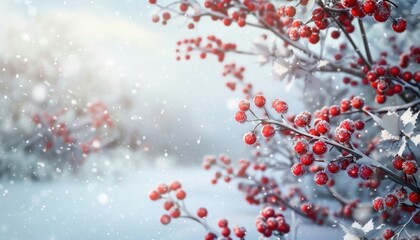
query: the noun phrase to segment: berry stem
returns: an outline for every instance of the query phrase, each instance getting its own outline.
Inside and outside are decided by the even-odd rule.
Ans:
[[[373,62],[372,58],[368,41],[364,26],[363,22],[362,20],[358,18],[357,21],[358,21],[359,29],[360,29],[363,42],[367,58],[367,59],[371,65]]]

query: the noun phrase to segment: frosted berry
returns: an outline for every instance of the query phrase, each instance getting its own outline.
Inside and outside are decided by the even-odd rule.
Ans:
[[[294,124],[298,127],[304,127],[308,125],[310,123],[311,119],[311,115],[309,113],[309,116],[306,112],[302,112],[296,116],[294,120]]]
[[[362,7],[365,14],[370,15],[374,14],[375,13],[377,9],[376,0],[366,0],[365,2],[364,0]]]
[[[341,0],[341,4],[346,8],[352,8],[357,4],[357,0]]]
[[[302,164],[307,166],[311,165],[314,161],[315,159],[313,155],[311,154],[304,154],[300,156],[300,163],[302,163]]]
[[[395,234],[395,233],[392,229],[388,228],[384,230],[383,235],[384,239],[387,240],[393,238],[393,237]]]
[[[336,173],[340,171],[341,170],[341,166],[339,162],[340,161],[332,161],[327,164],[327,168],[330,173]]]
[[[401,33],[405,31],[407,27],[407,23],[405,19],[401,18],[396,18],[398,19],[393,20],[392,27],[395,32],[400,33]]]
[[[197,211],[197,215],[199,218],[203,218],[207,217],[208,212],[206,208],[199,208]]]
[[[283,234],[285,234],[289,232],[290,230],[290,225],[285,222],[280,222],[277,228],[277,232],[278,231]]]
[[[169,215],[165,214],[161,216],[160,221],[163,225],[168,225],[170,223],[171,219],[171,217]]]
[[[246,234],[246,231],[244,227],[238,226],[234,226],[233,229],[234,234],[239,238],[244,238]]]
[[[347,171],[348,176],[349,176],[353,178],[357,178],[359,175],[359,166],[357,164],[353,163],[348,166]]]
[[[397,170],[403,170],[403,164],[405,161],[405,159],[399,156],[398,156],[394,158],[392,162],[393,163],[393,167]]]
[[[157,191],[153,191],[149,194],[149,198],[153,201],[157,201],[156,200],[160,199],[161,196],[160,195]]]
[[[357,96],[355,97],[351,100],[352,106],[353,108],[357,109],[361,109],[364,105],[364,100],[360,97]]]
[[[304,139],[302,138],[296,141],[295,142],[293,147],[295,152],[298,154],[304,154],[308,152],[308,142]]]
[[[344,120],[340,123],[339,128],[342,128],[347,130],[351,133],[353,133],[355,130],[354,122],[353,121],[349,119],[346,119]]]
[[[170,185],[170,189],[173,191],[175,191],[181,188],[182,186],[180,182],[176,181],[172,182]]]
[[[411,192],[408,197],[409,201],[414,204],[419,204],[420,202],[420,194],[413,192]]]
[[[255,105],[256,106],[260,108],[264,107],[264,106],[266,102],[266,100],[264,96],[262,95],[256,95],[253,100]]]
[[[218,224],[218,226],[221,228],[229,226],[228,225],[228,221],[225,219],[219,219]]]
[[[342,128],[337,128],[336,133],[335,131],[335,135],[338,141],[342,143],[344,143],[350,141],[351,137],[351,133],[347,130]]]
[[[185,199],[186,195],[186,192],[184,190],[180,189],[179,188],[176,192],[176,197],[178,200],[182,200]]]
[[[402,202],[406,200],[408,196],[407,192],[404,188],[400,187],[402,188],[398,188],[394,190],[394,194],[398,199],[401,203]]]
[[[384,202],[385,206],[389,208],[393,208],[397,206],[398,204],[398,199],[394,194],[391,193],[387,194],[384,198]]]
[[[372,203],[373,205],[374,210],[379,211],[377,212],[382,212],[385,208],[384,199],[382,197],[378,197],[374,199]]]
[[[418,168],[417,163],[413,160],[408,160],[410,161],[405,161],[402,165],[402,169],[406,174],[411,175],[416,173]]]
[[[242,100],[240,100],[238,104],[239,110],[245,112],[249,110],[250,106],[250,104],[248,100],[244,99]]]
[[[361,165],[359,168],[359,174],[360,178],[362,178],[364,180],[368,180],[372,178],[373,176],[373,172],[372,168],[366,165]]]
[[[323,171],[321,171],[317,172],[314,176],[314,180],[317,185],[324,185],[328,182],[329,178],[327,174]]]
[[[247,134],[246,132],[243,138],[243,141],[248,145],[252,145],[256,142],[257,138],[255,134],[251,132],[248,132]]]
[[[391,11],[390,7],[388,3],[384,1],[377,3],[377,9],[375,13],[374,14],[374,19],[378,22],[385,22],[390,16]]]
[[[326,134],[328,133],[330,129],[330,125],[327,121],[323,120],[319,121],[316,125],[316,129],[318,133],[322,134]]]
[[[261,211],[261,215],[265,218],[269,218],[274,216],[275,215],[275,211],[274,208],[270,207],[266,207]]]
[[[275,99],[272,104],[272,106],[275,110],[277,112],[281,114],[287,113],[288,109],[288,107],[287,103],[279,99]]]
[[[301,176],[305,174],[306,172],[306,167],[300,163],[295,163],[291,168],[291,172],[296,176]]]
[[[317,140],[319,141],[316,141],[313,145],[312,149],[315,154],[320,155],[324,154],[327,150],[327,146],[325,142],[323,141]]]
[[[168,192],[169,192],[169,189],[168,185],[162,183],[158,185],[157,190],[159,194],[164,194]]]
[[[237,122],[242,123],[246,122],[247,118],[247,117],[246,113],[242,111],[238,111],[235,115],[235,119]]]
[[[264,137],[268,138],[272,137],[275,133],[275,131],[274,127],[268,124],[267,124],[262,127],[261,132]]]

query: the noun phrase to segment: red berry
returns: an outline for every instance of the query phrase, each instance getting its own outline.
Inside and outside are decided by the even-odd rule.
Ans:
[[[238,226],[234,226],[233,229],[234,234],[239,238],[241,238],[241,239],[245,237],[246,233],[246,231],[244,227]]]
[[[170,216],[173,218],[178,218],[181,214],[180,210],[177,208],[173,209],[170,213]]]
[[[412,73],[408,71],[406,71],[402,73],[401,78],[405,81],[409,82],[413,77]]]
[[[338,39],[340,36],[340,32],[336,30],[331,32],[331,37],[334,39]]]
[[[285,222],[280,222],[277,228],[277,232],[278,231],[283,234],[285,234],[289,232],[290,231],[290,227],[289,224],[288,224]]]
[[[356,130],[360,130],[359,131],[364,129],[365,125],[365,123],[363,121],[359,120],[355,122],[355,126]]]
[[[218,226],[221,228],[229,226],[228,225],[228,221],[225,219],[219,219],[218,224]]]
[[[245,112],[249,110],[250,106],[250,104],[248,100],[244,99],[242,100],[240,100],[238,104],[239,110]]]
[[[163,225],[168,225],[170,223],[171,219],[171,217],[169,215],[165,214],[161,216],[160,221]]]
[[[393,237],[395,234],[395,232],[393,230],[388,228],[389,229],[385,229],[383,233],[383,236],[385,240],[387,240],[393,238]]]
[[[325,18],[325,13],[323,9],[319,7],[317,8],[315,8],[312,13],[312,20],[315,21],[320,21]]]
[[[283,101],[280,99],[275,99],[272,104],[272,106],[275,110],[277,112],[281,114],[283,114],[287,113],[288,109],[288,107],[287,103]]]
[[[394,20],[392,24],[392,27],[395,32],[400,33],[404,32],[406,30],[407,24],[406,20],[402,18],[398,18]]]
[[[416,211],[418,212],[414,214],[413,219],[412,219],[414,223],[419,224],[420,224],[420,211]]]
[[[296,8],[292,6],[287,6],[285,9],[285,15],[289,17],[294,17],[296,13]]]
[[[344,120],[340,123],[339,128],[342,128],[347,130],[351,133],[353,133],[355,130],[355,126],[353,121],[349,119],[346,119]]]
[[[386,96],[384,95],[376,95],[375,100],[378,104],[382,104],[386,102]]]
[[[327,174],[323,171],[321,171],[317,172],[314,176],[314,180],[317,185],[324,185],[328,182],[329,178]]]
[[[349,176],[353,178],[357,178],[359,175],[359,166],[357,164],[353,163],[348,166],[347,171],[348,176]]]
[[[169,192],[169,187],[165,184],[162,183],[158,185],[157,190],[159,194],[167,194],[165,193]]]
[[[246,113],[242,111],[238,111],[235,115],[235,119],[237,122],[242,123],[246,122],[247,118],[247,117]]]
[[[302,138],[296,141],[295,142],[293,147],[295,152],[300,155],[303,154],[307,153],[308,149],[308,141],[306,141],[306,140]]]
[[[313,148],[312,149],[315,154],[320,155],[324,154],[328,149],[326,143],[323,141],[317,140],[319,141],[317,141],[313,144]]]
[[[318,34],[314,33],[312,33],[310,37],[309,36],[308,41],[312,44],[317,44],[319,42],[320,38]]]
[[[391,193],[387,194],[384,198],[384,202],[385,206],[389,208],[393,208],[397,206],[398,204],[398,199],[394,194]]]
[[[274,127],[268,124],[267,124],[262,127],[261,132],[264,137],[268,138],[272,137],[275,133],[275,131]]]
[[[181,183],[177,181],[175,181],[170,184],[170,189],[173,191],[175,191],[182,187]]]
[[[327,164],[327,168],[330,173],[336,173],[340,171],[341,167],[339,162],[337,161],[332,161]]]
[[[357,97],[354,97],[351,101],[353,108],[357,109],[361,109],[364,105],[364,101],[361,97],[355,96]]]
[[[305,38],[309,38],[311,36],[312,32],[311,27],[307,26],[308,25],[304,25],[299,28],[299,33],[300,37]]]
[[[186,192],[184,190],[180,189],[179,188],[176,192],[176,198],[180,200],[181,200],[185,199],[186,195]]]
[[[291,172],[296,176],[301,176],[305,174],[306,172],[306,167],[300,163],[295,163],[291,168]]]
[[[153,191],[149,194],[149,198],[153,201],[155,201],[161,198],[160,194],[156,191],[155,190]]]
[[[394,158],[392,162],[393,163],[393,167],[397,170],[403,170],[403,164],[405,161],[405,159],[399,156],[398,156]]]
[[[391,10],[388,3],[384,1],[377,3],[377,10],[374,14],[374,19],[378,22],[385,22],[390,16]]]
[[[253,100],[255,105],[260,108],[261,108],[265,105],[266,101],[265,97],[262,95],[257,95],[253,98],[255,99]]]
[[[410,161],[405,161],[402,165],[402,170],[403,170],[405,174],[411,175],[416,173],[418,168],[417,163],[413,160],[408,160]]]
[[[221,232],[220,230],[221,235],[225,237],[229,237],[230,233],[230,229],[228,227],[225,227],[221,228]]]
[[[349,142],[351,138],[351,134],[348,130],[341,128],[337,128],[335,132],[335,135],[338,141],[342,143]]]
[[[402,188],[398,188],[394,190],[394,194],[398,199],[401,203],[402,202],[406,200],[408,196],[407,192],[404,188],[400,187]]]
[[[372,178],[373,176],[373,171],[370,166],[365,165],[361,165],[359,169],[359,174],[360,178],[362,178],[364,180],[368,180]]]
[[[420,194],[413,192],[411,192],[408,197],[409,201],[414,204],[419,204],[420,202]]]
[[[377,9],[376,1],[374,0],[367,0],[363,2],[362,6],[363,10],[367,15],[371,15],[375,13]]]
[[[208,213],[206,208],[199,208],[197,211],[197,215],[199,218],[203,218],[207,217],[207,215]]]
[[[275,214],[275,210],[271,207],[266,207],[261,211],[261,215],[265,218],[269,218],[274,216]]]
[[[174,202],[170,200],[166,200],[168,201],[165,201],[164,205],[164,209],[167,211],[168,211],[174,206]]]
[[[389,69],[389,73],[393,76],[399,77],[398,76],[400,75],[401,71],[401,69],[397,66],[393,66]]]
[[[341,5],[342,3],[343,7],[347,8],[351,8],[355,6],[357,4],[357,0],[341,0]]]
[[[311,115],[307,112],[302,112],[296,116],[294,120],[294,124],[298,127],[304,127],[308,125],[310,123],[311,119]]]
[[[316,131],[321,134],[326,134],[328,133],[330,129],[330,125],[327,121],[323,120],[319,121],[316,125]]]
[[[340,110],[339,106],[335,105],[334,105],[330,107],[329,110],[329,114],[332,116],[338,116],[340,114]]]
[[[171,14],[169,12],[165,12],[162,14],[162,18],[166,21],[170,19],[171,18]]]
[[[243,138],[243,141],[248,145],[252,145],[256,142],[257,138],[255,134],[252,132],[248,132],[247,134],[246,132]]]
[[[379,211],[377,212],[381,212],[385,209],[384,200],[382,197],[378,197],[374,199],[372,203],[373,205],[374,210]]]
[[[307,166],[311,165],[314,161],[315,159],[313,155],[311,154],[304,154],[300,156],[300,163],[302,163],[302,164]]]

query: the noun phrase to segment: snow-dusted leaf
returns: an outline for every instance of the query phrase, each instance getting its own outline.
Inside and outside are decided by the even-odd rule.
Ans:
[[[273,65],[273,72],[280,77],[283,77],[289,70],[289,68],[284,65],[277,62],[276,61]]]
[[[360,228],[366,233],[367,233],[373,230],[374,228],[374,226],[373,219],[371,219],[362,227]]]
[[[400,118],[401,118],[402,122],[404,125],[411,124],[416,125],[416,121],[420,112],[418,111],[414,114],[412,113],[411,108],[409,108],[402,114]]]
[[[399,135],[401,131],[400,128],[400,121],[399,116],[397,113],[393,112],[388,112],[387,114],[382,117],[382,121],[377,123],[383,128],[383,129],[387,131],[391,134],[395,135]]]
[[[406,138],[401,138],[399,142],[398,143],[398,150],[397,155],[402,156],[407,144],[407,142]]]
[[[416,134],[418,135],[412,136],[411,135],[410,140],[417,146],[420,142],[420,134]]]
[[[381,138],[384,140],[399,140],[399,136],[394,136],[396,135],[391,134],[386,130],[382,130],[381,133]]]
[[[269,59],[270,58],[266,58],[268,57],[264,55],[258,55],[257,58],[257,62],[261,64],[259,65],[263,65],[267,63]]]
[[[325,66],[329,64],[329,61],[327,60],[320,60],[317,65],[317,68],[320,68]]]

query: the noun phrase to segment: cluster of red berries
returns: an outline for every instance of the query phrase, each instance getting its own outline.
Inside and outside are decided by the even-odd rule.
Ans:
[[[202,165],[205,170],[209,170],[211,167],[216,165],[221,168],[224,169],[224,173],[219,171],[215,172],[214,177],[211,181],[212,185],[217,183],[219,179],[223,178],[225,182],[230,182],[234,173],[234,169],[231,165],[231,159],[227,156],[223,154],[222,154],[217,158],[214,156],[205,156],[203,159],[203,163]]]
[[[225,57],[225,53],[229,51],[236,51],[236,44],[232,43],[225,43],[220,39],[214,36],[215,35],[211,35],[206,38],[208,44],[202,45],[203,38],[199,37],[190,39],[185,39],[182,41],[178,41],[177,44],[178,48],[176,49],[176,53],[181,54],[179,53],[184,53],[184,59],[188,61],[191,57],[190,53],[195,50],[200,50],[200,59],[205,59],[207,56],[207,54],[212,54],[217,56],[218,61],[222,62]],[[181,52],[180,46],[185,45],[185,50]],[[178,61],[181,60],[181,56],[177,56],[176,58]]]
[[[89,113],[92,120],[92,122],[95,128],[98,128],[102,126],[112,127],[113,126],[113,122],[109,114],[108,108],[107,107],[105,103],[101,102],[97,102],[88,106],[88,113]]]
[[[371,16],[378,22],[384,22],[388,20],[391,16],[391,7],[389,1],[384,1],[368,0],[361,2],[357,0],[341,0],[341,6],[345,8],[350,9],[350,13],[355,17],[359,18],[363,18],[366,16]],[[405,31],[407,27],[407,23],[405,19],[397,18],[398,19],[393,19],[392,28],[395,32],[400,33]]]
[[[223,239],[229,240],[233,239],[230,237],[232,231],[239,239],[244,239],[244,238],[246,235],[246,230],[244,227],[240,226],[234,226],[231,232],[231,230],[228,225],[228,220],[224,219],[219,219],[218,222],[218,226],[220,230],[220,234],[224,237]],[[204,238],[206,240],[213,240],[220,239],[213,233],[210,232],[206,234]]]
[[[278,236],[282,236],[290,231],[290,227],[288,223],[286,221],[282,213],[276,213],[274,208],[270,207],[265,207],[260,213],[257,217],[256,222],[256,227],[257,231],[264,235],[264,237],[270,237],[273,235]]]
[[[420,194],[413,192],[408,193],[406,189],[402,187],[396,189],[391,193],[389,193],[383,197],[376,197],[372,202],[373,207],[375,211],[381,212],[388,208],[389,209],[395,208],[399,206],[407,200],[413,204],[416,205],[420,204]]]
[[[404,158],[400,156],[395,157],[392,162],[395,169],[399,171],[403,171],[405,175],[413,175],[418,172],[419,167],[417,163],[413,158],[412,155],[408,155]]]

